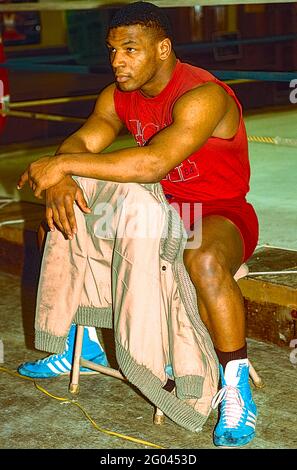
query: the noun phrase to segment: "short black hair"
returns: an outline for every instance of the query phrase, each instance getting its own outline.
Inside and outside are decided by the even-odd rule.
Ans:
[[[142,1],[138,1],[124,6],[116,11],[109,24],[109,30],[115,28],[122,26],[141,25],[154,29],[159,36],[164,38],[169,37],[172,41],[172,31],[170,22],[167,16],[162,9],[151,3]]]

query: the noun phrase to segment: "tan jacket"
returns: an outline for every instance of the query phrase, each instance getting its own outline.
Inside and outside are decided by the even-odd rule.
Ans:
[[[183,252],[186,241],[186,234],[178,214],[169,206],[159,184],[142,185],[134,183],[119,184],[78,177],[77,181],[82,188],[92,213],[86,216],[76,207],[78,232],[72,241],[66,240],[59,231],[48,234],[40,275],[35,326],[36,332],[35,344],[38,349],[59,353],[63,351],[71,322],[98,327],[113,328],[114,332],[117,361],[122,372],[145,396],[175,422],[192,431],[200,431],[210,412],[212,398],[217,391],[218,379],[218,364],[211,340],[197,310],[196,293],[183,264]],[[176,389],[175,395],[163,389],[168,377],[165,369],[168,364],[172,366]]]

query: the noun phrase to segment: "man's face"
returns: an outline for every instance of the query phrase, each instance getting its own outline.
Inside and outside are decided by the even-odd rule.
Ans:
[[[111,29],[108,34],[106,43],[110,53],[110,60],[118,87],[123,91],[133,91],[141,88],[153,81],[158,69],[159,63],[159,41],[154,36],[150,29],[139,25],[133,25],[129,26],[123,26]]]

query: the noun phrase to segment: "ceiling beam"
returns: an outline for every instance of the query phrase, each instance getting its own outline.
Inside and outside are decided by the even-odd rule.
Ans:
[[[132,1],[120,0],[116,1],[100,0],[72,0],[74,1],[44,0],[46,1],[22,3],[0,3],[0,12],[35,11],[71,10],[94,9],[101,7],[118,6],[122,4],[132,3]],[[261,0],[259,3],[259,0],[182,0],[153,0],[150,2],[162,7],[171,7],[202,6],[226,5],[247,4],[260,4],[293,3],[297,0]]]

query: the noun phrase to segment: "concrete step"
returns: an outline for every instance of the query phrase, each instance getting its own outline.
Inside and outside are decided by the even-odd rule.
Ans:
[[[25,268],[29,272],[38,269],[40,261],[40,255],[37,242],[37,233],[39,225],[44,217],[45,209],[43,205],[25,202],[9,202],[5,203],[3,199],[0,199],[0,270],[15,275],[22,275]]]
[[[291,341],[297,338],[297,252],[273,247],[265,246],[257,249],[254,254],[248,262],[250,272],[248,276],[238,281],[239,285],[244,297],[247,319],[247,333],[248,337],[286,347],[290,346]],[[0,209],[0,271],[22,276],[23,284],[31,287],[37,285],[41,256],[38,248],[37,237],[37,231],[44,214],[44,207],[39,204],[20,202],[13,202]],[[286,274],[286,271],[296,271],[296,273]],[[269,274],[277,270],[278,274]],[[259,272],[265,274],[252,275]]]
[[[250,272],[248,276],[238,281],[240,287],[244,297],[247,314],[247,332],[248,336],[260,340],[274,343],[280,346],[290,346],[291,341],[297,338],[297,251],[289,250],[267,246],[264,246],[257,249],[248,262]],[[252,273],[263,273],[256,276]]]

